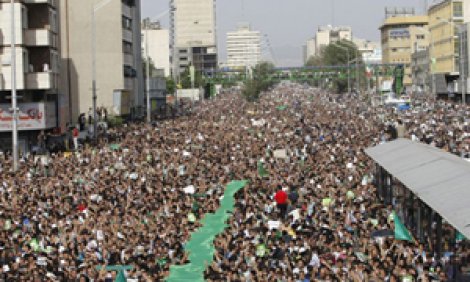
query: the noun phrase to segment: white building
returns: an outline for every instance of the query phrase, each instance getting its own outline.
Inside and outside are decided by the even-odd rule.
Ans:
[[[153,63],[155,68],[164,70],[164,76],[166,77],[170,76],[171,72],[170,61],[170,50],[169,29],[162,29],[158,23],[150,23],[144,20],[142,24],[142,54],[143,58],[147,58],[147,43],[148,45],[148,55]]]
[[[210,71],[217,68],[216,17],[215,0],[170,0],[170,6],[172,10],[170,15],[171,31],[170,43],[172,48],[172,60],[174,76],[178,77],[180,73],[187,69],[189,65],[193,65],[197,71]]]
[[[59,109],[63,104],[63,97],[59,93],[59,28],[57,16],[58,4],[54,1],[19,1],[14,4],[15,11],[13,20],[15,24],[15,40],[16,84],[19,113],[18,121],[20,153],[29,150],[29,144],[36,145],[37,136],[40,131],[52,129],[59,126]],[[11,35],[12,27],[11,22],[12,18],[10,1],[0,1],[0,150],[11,149],[12,116],[10,111],[11,105],[12,75],[11,45],[12,39]]]
[[[227,32],[227,67],[232,68],[241,68],[249,66],[252,67],[258,64],[261,60],[261,35],[259,31],[255,31],[251,30],[249,24],[240,24],[237,30],[232,32]]]
[[[359,52],[361,53],[363,61],[366,65],[377,64],[381,64],[382,60],[382,52],[381,45],[379,42],[375,42],[363,39],[355,38],[351,41],[357,46]]]
[[[316,42],[315,38],[308,39],[303,51],[304,52],[303,56],[304,62],[305,64],[309,59],[310,57],[315,56],[315,46]]]

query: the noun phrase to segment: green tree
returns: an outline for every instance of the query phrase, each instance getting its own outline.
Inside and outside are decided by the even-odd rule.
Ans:
[[[166,85],[167,93],[171,95],[173,95],[175,93],[176,89],[176,84],[174,80],[170,77],[169,76],[166,80]]]
[[[242,94],[247,100],[251,102],[259,99],[261,92],[268,90],[273,84],[272,79],[271,81],[270,76],[274,71],[274,64],[267,62],[261,62],[252,69],[252,78],[248,78],[245,82],[244,88]]]
[[[183,89],[187,89],[191,88],[191,84],[190,67],[187,67],[184,72],[180,74],[181,80],[180,82]],[[197,88],[198,88],[205,85],[204,84],[202,73],[199,71],[195,70],[195,82],[194,87]]]
[[[310,56],[305,64],[305,66],[323,66],[323,59],[321,55],[313,55],[315,56]]]

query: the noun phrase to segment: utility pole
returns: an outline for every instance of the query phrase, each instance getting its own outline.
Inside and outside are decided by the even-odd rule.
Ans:
[[[145,46],[146,52],[146,83],[147,93],[146,97],[147,107],[147,121],[150,125],[151,121],[151,114],[150,93],[150,60],[149,53],[148,34],[148,30],[150,27],[150,20],[146,23],[145,30],[146,30],[145,35],[145,40],[146,48]]]
[[[18,168],[18,115],[17,101],[16,80],[16,42],[15,19],[15,1],[11,0],[11,81],[12,117],[12,141],[13,163],[13,172],[17,172]]]

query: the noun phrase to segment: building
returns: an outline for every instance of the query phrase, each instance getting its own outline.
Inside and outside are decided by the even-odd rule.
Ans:
[[[216,69],[218,64],[216,32],[216,17],[215,0],[201,0],[197,1],[191,0],[170,0],[171,11],[170,18],[171,30],[170,43],[172,50],[172,56],[173,76],[176,78],[190,66],[194,66],[196,71],[205,72],[210,72]]]
[[[15,39],[16,85],[18,100],[19,115],[18,119],[19,139],[19,153],[26,152],[33,146],[37,144],[37,137],[40,131],[47,131],[59,127],[59,120],[68,118],[67,111],[62,111],[63,102],[65,98],[59,91],[59,62],[60,58],[59,29],[57,14],[59,2],[53,1],[18,1],[14,3],[15,12],[13,20],[15,25]],[[12,18],[10,1],[0,0],[0,150],[10,150],[12,145],[11,138],[12,123],[11,106],[12,75],[11,47],[12,39],[11,35],[12,27],[11,22]]]
[[[470,1],[462,0],[444,0],[433,5],[428,9],[429,23],[429,27],[431,38],[430,54],[433,62],[432,71],[434,78],[435,87],[437,94],[447,94],[448,91],[461,92],[459,85],[459,76],[460,62],[459,55],[460,51],[459,36],[459,26],[466,22],[470,22]]]
[[[356,38],[355,37],[352,41],[356,46],[359,52],[361,53],[364,64],[367,65],[381,64],[382,60],[382,55],[381,46],[379,42],[375,42],[368,40]]]
[[[352,41],[353,36],[352,35],[352,31],[351,27],[345,27],[347,26],[339,27],[334,27],[329,25],[325,26],[319,27],[316,33],[315,40],[315,55],[320,55],[321,50],[325,47],[332,43],[337,42],[341,40],[347,40]]]
[[[304,64],[311,58],[309,57],[315,56],[315,45],[316,43],[315,38],[310,38],[312,39],[307,40],[306,45],[303,46],[303,58]]]
[[[164,69],[164,77],[167,77],[171,75],[170,58],[170,35],[168,29],[162,29],[158,22],[152,23],[147,19],[142,22],[142,53],[145,61],[146,60],[147,52],[146,48],[148,43],[148,56],[150,57],[151,61],[156,69]]]
[[[261,60],[261,35],[259,31],[255,31],[251,30],[249,24],[240,24],[237,30],[232,32],[227,32],[227,67],[235,69],[239,68],[252,67],[256,66]]]
[[[414,92],[421,93],[430,93],[432,90],[432,85],[430,68],[430,64],[429,49],[424,49],[426,50],[421,50],[413,53],[412,56],[411,68],[412,74],[412,84],[414,87]]]
[[[385,64],[400,64],[404,65],[404,86],[407,88],[411,87],[412,83],[411,60],[412,54],[416,51],[425,50],[429,44],[429,33],[427,30],[428,20],[428,16],[417,16],[412,13],[402,12],[401,10],[394,14],[387,10],[386,13],[387,17],[381,27],[382,63]]]
[[[464,67],[463,71],[464,77],[464,90],[466,94],[465,99],[466,102],[468,103],[469,100],[468,93],[470,93],[470,23],[465,23],[462,29],[461,28],[461,33],[460,35],[463,40],[462,48],[463,54],[462,58],[463,60],[462,64]]]
[[[93,28],[91,11],[95,10],[96,52],[96,63],[97,107],[105,107],[110,115],[129,115],[133,109],[139,108],[144,105],[144,92],[142,74],[141,51],[141,35],[140,0],[102,1],[104,0],[70,1],[62,0],[60,15],[62,57],[61,71],[62,79],[62,88],[70,97],[71,122],[76,123],[80,113],[88,113],[92,108],[93,102],[92,95],[93,67],[92,52]]]

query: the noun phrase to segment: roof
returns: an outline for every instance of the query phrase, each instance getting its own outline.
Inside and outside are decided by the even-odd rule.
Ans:
[[[366,149],[366,153],[381,166],[402,183],[418,197],[430,207],[438,213],[450,224],[468,238],[470,237],[470,163],[461,158],[431,146],[405,139],[399,139],[394,141],[376,146],[372,148]]]
[[[386,19],[379,29],[381,30],[387,27],[392,27],[396,26],[403,27],[401,26],[420,25],[426,25],[430,22],[428,16],[393,16],[395,17],[390,17]]]

